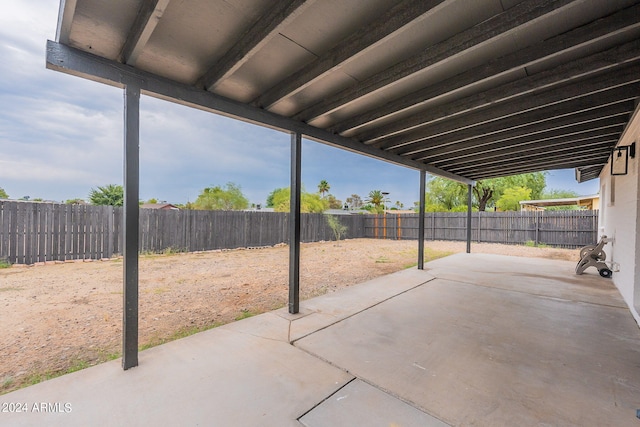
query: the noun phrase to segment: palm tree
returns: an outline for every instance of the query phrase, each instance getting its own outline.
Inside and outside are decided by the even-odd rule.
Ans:
[[[318,186],[318,190],[320,194],[324,197],[324,194],[328,192],[330,188],[330,187],[329,183],[325,180],[321,180]]]
[[[368,195],[366,199],[365,200],[366,202],[372,204],[376,209],[376,211],[380,211],[382,205],[384,201],[384,196],[381,190],[372,190]]]

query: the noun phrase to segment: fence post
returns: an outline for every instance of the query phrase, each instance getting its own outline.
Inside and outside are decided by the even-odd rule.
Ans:
[[[535,211],[535,220],[534,218],[535,226],[535,246],[538,246],[539,242],[539,221],[538,217],[539,213],[538,211]]]
[[[374,238],[378,238],[378,231],[379,233],[378,226],[378,220],[377,213],[374,217],[374,226],[373,224],[374,232]]]
[[[107,206],[106,212],[107,218],[107,227],[106,234],[105,238],[107,239],[107,251],[106,258],[112,258],[114,251],[114,241],[113,243],[114,237],[114,211],[113,206]]]
[[[387,217],[386,212],[383,212],[383,239],[386,239],[387,237]]]
[[[431,223],[432,233],[432,240],[436,240],[435,237],[435,212],[432,212],[432,219]]]

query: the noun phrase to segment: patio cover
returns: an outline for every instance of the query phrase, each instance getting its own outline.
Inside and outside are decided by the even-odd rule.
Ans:
[[[305,137],[468,183],[474,180],[550,169],[579,168],[581,181],[597,177],[629,120],[640,92],[640,2],[632,0],[427,0],[405,1],[375,0],[192,0],[187,3],[175,0],[62,0],[56,42],[48,42],[47,67],[118,86],[138,80],[142,93],[280,129],[301,132]]]

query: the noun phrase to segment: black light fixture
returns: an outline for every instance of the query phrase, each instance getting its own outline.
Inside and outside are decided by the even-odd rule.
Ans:
[[[387,192],[381,192],[381,193],[383,196],[383,201],[382,199],[383,204],[383,208],[385,212],[386,210],[386,203],[388,200],[387,196],[391,193]]]
[[[628,172],[628,158],[635,158],[635,141],[631,145],[627,146],[620,146],[613,149],[611,161],[611,175],[613,176],[626,175]]]

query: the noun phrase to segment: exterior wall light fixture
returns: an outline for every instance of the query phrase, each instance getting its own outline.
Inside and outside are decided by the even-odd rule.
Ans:
[[[631,145],[627,146],[623,146],[615,147],[612,152],[611,171],[612,176],[622,175],[626,175],[628,172],[628,162],[629,158],[635,158],[635,147],[636,145],[634,141]]]

